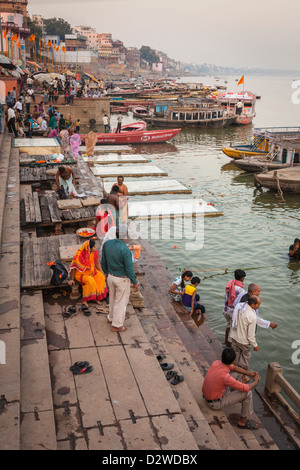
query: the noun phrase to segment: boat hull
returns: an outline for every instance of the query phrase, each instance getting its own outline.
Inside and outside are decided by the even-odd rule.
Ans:
[[[261,156],[262,155],[266,155],[268,154],[267,150],[266,152],[257,150],[250,150],[250,149],[246,147],[242,148],[228,147],[223,147],[222,150],[224,154],[231,158],[236,159],[241,159],[245,157],[257,156],[257,155]]]
[[[236,118],[235,124],[240,125],[246,125],[251,124],[255,116],[255,114],[251,115],[246,115],[242,114]]]
[[[155,118],[146,118],[145,120],[147,123],[157,127],[172,128],[222,128],[227,127],[234,124],[236,118],[234,117],[216,119],[193,121],[169,120],[162,118]]]
[[[116,133],[98,134],[98,138],[97,145],[114,145],[141,144],[160,143],[165,142],[175,137],[182,129],[169,129],[171,130],[143,131],[135,131]],[[82,142],[85,142],[85,135],[81,136]]]
[[[268,171],[288,168],[292,166],[290,164],[286,164],[279,162],[274,161],[268,162],[259,160],[259,159],[250,158],[248,159],[247,158],[243,159],[233,160],[234,164],[240,169],[248,172],[255,173],[259,173],[263,171]],[[300,166],[299,164],[295,164],[294,166]]]
[[[265,188],[278,191],[278,182],[282,192],[287,193],[300,194],[300,167],[294,168],[283,169],[276,171],[270,171],[266,173],[260,173],[254,175],[254,185],[257,187],[265,187]]]

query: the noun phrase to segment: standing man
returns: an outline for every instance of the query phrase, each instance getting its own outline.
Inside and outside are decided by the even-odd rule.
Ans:
[[[130,291],[130,280],[134,285],[134,290],[138,291],[138,283],[134,271],[132,257],[132,253],[126,245],[125,240],[127,236],[127,225],[122,225],[116,228],[116,239],[106,241],[103,247],[101,262],[102,269],[107,279],[107,283],[109,288],[109,310],[108,321],[112,323],[111,330],[115,332],[125,332],[127,329],[124,325],[127,305],[129,301]]]
[[[116,133],[121,133],[122,121],[123,118],[121,113],[119,112],[117,119],[117,126]]]
[[[252,396],[252,389],[259,383],[260,378],[257,372],[249,372],[240,368],[234,364],[236,353],[232,348],[225,348],[222,353],[222,357],[221,361],[218,360],[213,363],[205,376],[202,388],[203,396],[209,407],[215,410],[220,410],[234,404],[241,403],[241,413],[238,425],[239,428],[244,429],[254,430],[258,428],[257,424],[249,420],[250,415],[253,411]],[[233,378],[230,374],[232,372],[247,375],[253,379],[252,384],[245,384]]]
[[[258,296],[250,296],[247,303],[241,304],[241,308],[238,310],[236,309],[234,313],[237,313],[233,316],[230,334],[232,342],[232,347],[236,353],[236,362],[238,366],[246,370],[248,370],[251,354],[251,348],[255,351],[259,350],[255,335],[256,331],[256,324],[257,316],[256,311],[260,307],[261,301]]]
[[[109,133],[110,131],[109,119],[107,115],[105,113],[103,119],[104,131],[105,133]]]
[[[7,114],[7,118],[8,120],[7,124],[9,133],[14,133],[16,139],[18,136],[18,134],[15,125],[16,119],[16,115],[14,109],[11,107],[13,106],[9,106]]]
[[[225,340],[224,342],[227,347],[230,347],[230,342],[228,338],[231,326],[234,307],[234,302],[239,294],[243,292],[244,294],[244,280],[246,276],[246,272],[240,269],[236,269],[234,273],[234,279],[230,280],[227,284],[225,288],[225,299],[223,311],[223,314],[226,321]]]
[[[239,304],[237,311],[241,308],[244,303],[248,302],[250,296],[255,296],[259,297],[261,293],[261,289],[259,285],[254,283],[252,283],[248,285],[248,292],[242,291],[237,297],[234,303],[234,307],[233,316],[234,316],[238,313],[234,311]],[[271,321],[266,320],[258,316],[258,311],[256,311],[257,318],[256,320],[257,326],[259,326],[262,328],[268,329],[270,327],[274,330],[277,326],[277,324]]]

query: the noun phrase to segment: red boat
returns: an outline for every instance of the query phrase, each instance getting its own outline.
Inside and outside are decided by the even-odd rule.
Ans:
[[[147,131],[147,130],[123,132],[119,133],[114,133],[98,134],[98,138],[97,145],[118,145],[137,144],[156,143],[160,143],[165,142],[171,139],[177,135],[182,129],[170,129],[168,130],[159,130]],[[86,141],[85,140],[85,135],[81,135],[82,142]]]

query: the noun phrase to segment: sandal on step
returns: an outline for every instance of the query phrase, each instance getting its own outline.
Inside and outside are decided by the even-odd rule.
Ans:
[[[70,369],[72,371],[79,369],[83,369],[83,368],[88,366],[89,364],[89,362],[85,361],[80,361],[75,363],[73,363],[75,364],[71,366]]]
[[[181,375],[176,375],[172,381],[171,380],[171,384],[176,385],[179,383],[184,381],[184,377]]]
[[[72,306],[68,308],[68,310],[63,312],[63,316],[67,318],[71,317],[72,315],[76,313],[76,307],[74,306]]]
[[[238,428],[243,429],[254,430],[258,429],[258,424],[253,422],[249,420],[248,419],[245,425],[242,425],[238,424]]]
[[[171,370],[167,372],[166,376],[167,380],[170,380],[171,379],[178,374],[177,371],[173,371]]]
[[[76,375],[80,375],[88,373],[92,371],[93,369],[93,367],[91,366],[86,366],[82,368],[78,368],[74,370],[73,369],[73,374]]]
[[[168,370],[173,369],[174,365],[175,364],[162,363],[164,364],[160,364],[162,369],[164,370]]]
[[[91,313],[88,307],[84,305],[82,305],[81,308],[82,311],[85,316],[90,316],[91,314]]]
[[[161,355],[157,355],[156,357],[159,362],[163,360],[164,358],[165,360],[165,355],[163,354],[159,354]]]

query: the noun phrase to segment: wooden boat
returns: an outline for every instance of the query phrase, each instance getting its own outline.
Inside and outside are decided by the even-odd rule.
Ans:
[[[242,145],[226,147],[221,148],[224,153],[231,158],[236,159],[241,159],[246,157],[259,156],[265,156],[274,150],[280,141],[294,141],[300,138],[300,127],[272,127],[268,128],[254,128],[254,136],[252,142],[247,145]]]
[[[182,129],[170,129],[168,130],[161,130],[149,131],[145,130],[137,131],[130,131],[118,133],[110,133],[102,134],[98,133],[98,138],[97,145],[106,145],[135,144],[139,144],[158,143],[165,142],[175,137]],[[82,142],[85,142],[86,135],[81,135]]]
[[[273,190],[281,191],[284,193],[289,193],[300,194],[300,167],[295,168],[291,167],[289,168],[269,171],[265,173],[254,174],[254,183],[256,187],[264,187]]]
[[[300,140],[289,141],[279,138],[274,138],[271,143],[271,149],[269,153],[264,156],[248,157],[241,159],[234,160],[235,165],[241,169],[250,172],[259,173],[262,171],[267,171],[300,166],[300,161],[299,157],[300,153]]]
[[[110,111],[112,114],[117,113],[127,114],[129,110],[129,106],[111,106],[110,109]]]
[[[256,95],[247,91],[238,93],[228,92],[219,94],[215,97],[216,101],[226,110],[228,114],[232,114],[236,115],[235,124],[242,125],[246,125],[251,123],[256,115],[255,108],[256,99]]]
[[[170,127],[174,128],[179,127],[192,127],[196,128],[209,127],[214,127],[221,128],[229,126],[235,122],[236,116],[226,114],[222,108],[216,104],[215,100],[201,99],[191,99],[182,100],[177,104],[166,102],[155,102],[153,117],[145,118],[146,122],[159,127]]]
[[[150,107],[136,106],[132,108],[132,110],[133,116],[143,118],[149,118],[153,115],[153,111],[149,109],[148,108]]]

